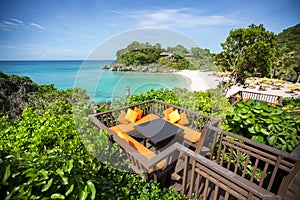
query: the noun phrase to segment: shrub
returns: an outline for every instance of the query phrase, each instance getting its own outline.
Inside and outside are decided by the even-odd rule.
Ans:
[[[234,107],[227,112],[224,129],[251,139],[261,143],[266,144],[281,150],[285,151],[290,152],[299,144],[300,140],[299,132],[300,130],[300,117],[293,116],[288,113],[280,107],[274,107],[270,106],[265,102],[259,102],[254,100],[250,100],[246,102],[238,102]]]

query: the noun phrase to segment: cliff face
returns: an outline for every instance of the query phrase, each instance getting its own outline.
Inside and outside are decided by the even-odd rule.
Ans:
[[[0,114],[3,115],[9,113],[9,118],[14,119],[20,119],[20,115],[25,106],[29,105],[29,100],[30,94],[38,89],[38,85],[31,80],[27,77],[21,77],[14,75],[6,75],[1,72],[0,73],[0,110],[1,108]]]
[[[108,69],[114,71],[125,71],[138,72],[155,73],[170,73],[178,71],[172,68],[156,64],[150,64],[140,65],[135,67],[131,66],[125,66],[124,64],[120,63],[115,63],[110,66],[108,65],[101,67],[101,69]]]

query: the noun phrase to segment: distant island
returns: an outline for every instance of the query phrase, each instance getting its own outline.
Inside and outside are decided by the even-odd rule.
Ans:
[[[212,70],[217,68],[213,62],[211,52],[207,49],[202,49],[197,47],[193,47],[189,50],[182,45],[178,45],[175,47],[167,47],[166,49],[162,48],[159,43],[152,45],[149,43],[142,43],[134,41],[125,48],[117,51],[116,55],[117,57],[116,62],[111,65],[102,66],[101,69],[109,69],[113,71],[132,71],[139,72],[162,73],[169,73],[187,69],[192,70]]]

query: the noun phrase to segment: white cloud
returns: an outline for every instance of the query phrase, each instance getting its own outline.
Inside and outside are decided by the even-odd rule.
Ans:
[[[32,23],[28,24],[39,29],[43,30],[46,29],[42,26],[38,24],[34,23]]]
[[[191,27],[202,25],[228,25],[237,24],[240,22],[237,20],[226,16],[218,15],[206,15],[202,12],[197,12],[191,9],[181,8],[179,9],[167,9],[145,10],[127,11],[123,12],[121,11],[115,12],[117,11],[111,11],[112,13],[121,15],[129,17],[136,20],[136,24],[140,27],[149,27],[168,28]]]
[[[11,21],[16,22],[20,24],[23,24],[24,22],[20,20],[14,18],[10,18]]]
[[[9,19],[0,23],[0,30],[5,31],[10,31],[22,25],[23,25],[23,21],[13,18],[9,18]]]

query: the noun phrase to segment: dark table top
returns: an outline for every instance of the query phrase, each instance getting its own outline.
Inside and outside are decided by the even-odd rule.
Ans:
[[[155,144],[156,144],[163,141],[184,131],[183,129],[177,126],[172,124],[167,121],[162,119],[163,118],[160,118],[144,123],[134,126],[136,130],[146,138],[147,138],[152,142]]]

